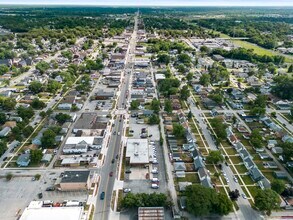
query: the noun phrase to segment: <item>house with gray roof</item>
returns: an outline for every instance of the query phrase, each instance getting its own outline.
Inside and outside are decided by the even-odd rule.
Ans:
[[[263,178],[263,174],[261,172],[257,167],[253,167],[253,168],[249,170],[250,175],[255,182],[256,182],[262,179]]]
[[[184,162],[174,162],[173,164],[175,172],[176,171],[186,171],[186,166]]]
[[[18,158],[16,162],[16,164],[20,167],[27,167],[29,165],[30,161],[30,154],[28,153],[24,153],[26,154],[21,154]]]

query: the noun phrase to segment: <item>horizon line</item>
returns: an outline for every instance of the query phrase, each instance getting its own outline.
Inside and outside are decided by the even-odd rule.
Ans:
[[[22,4],[16,3],[0,3],[0,6],[87,6],[106,7],[155,7],[267,7],[293,7],[293,4],[287,5],[240,5],[242,4],[237,5],[229,4],[230,5],[222,4],[213,5],[209,4],[188,4],[184,5],[170,4],[171,5],[164,4],[160,5],[146,4],[139,4],[141,5],[133,4],[122,4],[124,5],[118,4],[78,4],[66,3],[60,4],[52,3],[54,4],[47,3],[43,4],[27,3],[20,3]]]

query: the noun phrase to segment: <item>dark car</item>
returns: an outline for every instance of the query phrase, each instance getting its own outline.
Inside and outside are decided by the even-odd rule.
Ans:
[[[5,157],[4,156],[3,161],[6,161],[7,159],[7,157]]]
[[[125,173],[131,173],[131,170],[126,170]]]
[[[55,189],[55,187],[48,187],[47,186],[46,191],[54,191]]]
[[[113,172],[111,171],[109,174],[110,178],[111,177],[113,176]]]
[[[227,162],[224,163],[226,164],[224,165],[229,166]]]
[[[119,156],[119,155],[117,153],[116,158],[117,160]]]
[[[103,200],[104,200],[105,194],[105,192],[102,192],[100,195],[100,199]]]
[[[38,198],[41,199],[43,198],[43,194],[42,193],[38,193]]]
[[[111,163],[114,163],[115,159],[112,159]]]

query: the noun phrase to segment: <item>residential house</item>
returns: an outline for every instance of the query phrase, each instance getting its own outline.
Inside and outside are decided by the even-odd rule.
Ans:
[[[30,153],[23,153],[25,154],[21,154],[18,158],[16,162],[17,165],[21,167],[27,167],[29,165],[30,161]]]
[[[178,183],[179,189],[180,193],[181,192],[185,191],[186,187],[192,185],[192,183],[190,182],[180,182]]]
[[[173,164],[175,172],[176,171],[186,171],[186,166],[184,162],[174,162]]]
[[[4,127],[0,132],[0,137],[5,137],[11,132],[11,128],[9,127]]]
[[[274,147],[271,149],[272,153],[277,154],[282,154],[283,152],[283,148],[279,147]]]

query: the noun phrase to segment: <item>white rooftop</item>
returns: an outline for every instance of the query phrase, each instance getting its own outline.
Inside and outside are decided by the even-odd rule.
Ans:
[[[25,209],[21,217],[20,216],[20,220],[53,220],[51,219],[58,220],[81,220],[82,218],[83,212],[83,208],[82,206],[74,207],[42,207],[42,202],[38,201],[32,201],[29,206]]]
[[[150,159],[150,154],[149,150],[148,141],[147,139],[128,139],[127,142],[126,157],[129,157],[130,159],[130,164],[144,164],[149,163]]]
[[[89,145],[92,145],[95,137],[93,136],[88,136],[86,137],[68,137],[67,141],[66,139],[66,144],[79,144],[79,143],[84,141],[85,142]]]

